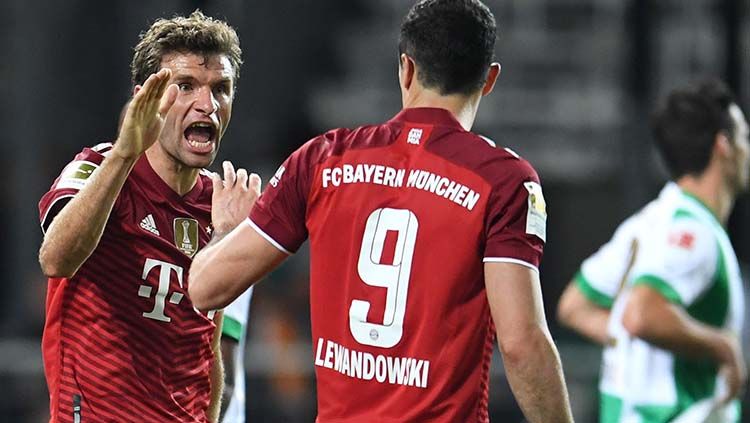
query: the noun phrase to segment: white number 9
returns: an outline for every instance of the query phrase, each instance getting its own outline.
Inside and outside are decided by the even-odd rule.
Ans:
[[[403,334],[403,326],[411,267],[418,226],[417,218],[411,210],[384,208],[380,208],[372,212],[367,220],[362,242],[358,264],[358,273],[363,282],[368,285],[387,289],[385,308],[382,324],[367,322],[367,316],[370,306],[370,302],[354,299],[349,310],[349,324],[351,332],[356,341],[362,344],[386,348],[391,348],[399,342]],[[388,231],[395,231],[398,235],[396,243],[393,264],[381,264],[385,239]]]

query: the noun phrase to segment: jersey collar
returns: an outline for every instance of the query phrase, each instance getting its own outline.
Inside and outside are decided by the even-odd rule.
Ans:
[[[176,192],[158,175],[149,162],[146,154],[143,154],[136,163],[132,172],[141,176],[144,180],[155,188],[157,192],[161,193],[172,201],[177,203],[185,201],[190,202],[196,201],[203,191],[203,181],[199,174],[195,184],[189,192],[182,196]]]
[[[457,129],[464,130],[458,120],[454,117],[452,113],[445,109],[438,108],[419,107],[421,108],[407,108],[402,110],[390,120],[394,122],[410,122],[420,124],[427,124],[453,127]]]
[[[723,225],[712,209],[699,198],[693,194],[682,189],[681,190],[683,197],[700,209],[704,211],[710,217],[713,222],[717,224],[720,228],[725,229]]]

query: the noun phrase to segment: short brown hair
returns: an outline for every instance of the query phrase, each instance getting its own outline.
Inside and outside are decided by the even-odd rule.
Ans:
[[[732,93],[722,81],[714,79],[704,79],[673,91],[666,97],[652,115],[652,130],[657,147],[674,180],[688,174],[697,176],[703,173],[709,164],[717,134],[724,131],[731,140],[735,142],[736,129],[729,110],[731,104],[736,104]]]
[[[133,84],[144,84],[149,75],[157,72],[161,67],[161,62],[164,55],[174,52],[189,53],[204,55],[222,54],[227,56],[233,67],[235,84],[239,78],[239,73],[242,62],[239,38],[235,30],[224,21],[205,16],[200,10],[195,10],[189,17],[177,16],[170,19],[157,19],[147,31],[140,34],[140,42],[136,45],[131,65],[131,77]]]

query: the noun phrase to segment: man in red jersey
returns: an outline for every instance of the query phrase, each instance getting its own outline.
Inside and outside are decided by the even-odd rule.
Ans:
[[[187,296],[189,266],[195,253],[208,242],[211,233],[227,233],[246,217],[259,191],[260,178],[241,169],[235,172],[230,162],[224,162],[224,178],[201,170],[215,160],[221,138],[228,125],[242,57],[238,38],[231,26],[195,11],[191,16],[157,20],[141,38],[132,60],[133,96],[126,110],[116,142],[84,149],[68,164],[40,202],[40,219],[45,236],[40,250],[39,263],[49,279],[43,347],[44,366],[49,389],[51,422],[111,421],[122,422],[204,422],[217,420],[222,386],[222,376],[218,351],[220,315],[199,312]]]
[[[283,163],[254,207],[247,221],[222,239],[217,235],[192,263],[190,294],[199,310],[226,305],[310,238],[312,338],[317,381],[318,422],[451,422],[488,421],[488,381],[492,342],[497,335],[510,385],[526,417],[532,422],[572,422],[560,361],[545,320],[537,271],[545,238],[546,209],[538,178],[532,167],[514,153],[470,132],[482,96],[491,92],[501,67],[492,61],[496,31],[494,16],[479,0],[423,0],[412,8],[401,27],[399,79],[404,109],[392,119],[380,125],[330,131],[306,143]]]

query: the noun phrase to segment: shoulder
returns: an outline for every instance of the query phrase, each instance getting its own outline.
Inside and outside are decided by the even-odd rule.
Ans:
[[[503,147],[488,137],[469,132],[458,132],[449,137],[437,140],[434,144],[429,146],[430,151],[447,158],[452,162],[477,174],[494,188],[511,187],[516,187],[526,182],[533,182],[539,185],[539,177],[533,166],[519,154],[509,148]]]
[[[499,147],[489,143],[492,141],[484,137],[479,137],[479,143],[477,149],[484,157],[480,163],[477,170],[484,179],[498,191],[506,191],[515,187],[524,186],[531,195],[535,194],[541,196],[541,182],[537,172],[530,162],[509,148],[503,147]]]
[[[113,148],[113,143],[109,142],[104,142],[91,147],[86,147],[80,152],[75,156],[74,161],[79,160],[88,160],[95,163],[99,164],[109,155]]]
[[[656,229],[650,225],[643,225],[639,230],[640,247],[643,252],[642,256],[644,260],[655,265],[661,263],[665,270],[685,272],[706,266],[711,267],[715,266],[718,250],[718,244],[714,231],[708,224],[688,215],[681,215],[678,210],[671,219],[667,221],[662,230]]]
[[[67,188],[80,189],[97,168],[99,167],[104,159],[109,153],[113,147],[112,143],[102,143],[95,146],[85,148],[74,157],[64,168],[56,185],[56,189],[63,189]]]
[[[389,122],[381,125],[368,125],[355,128],[336,128],[321,134],[309,140],[296,150],[289,158],[289,165],[298,162],[308,165],[314,165],[320,163],[333,156],[340,156],[351,150],[381,147],[394,140],[393,134],[400,130]]]

